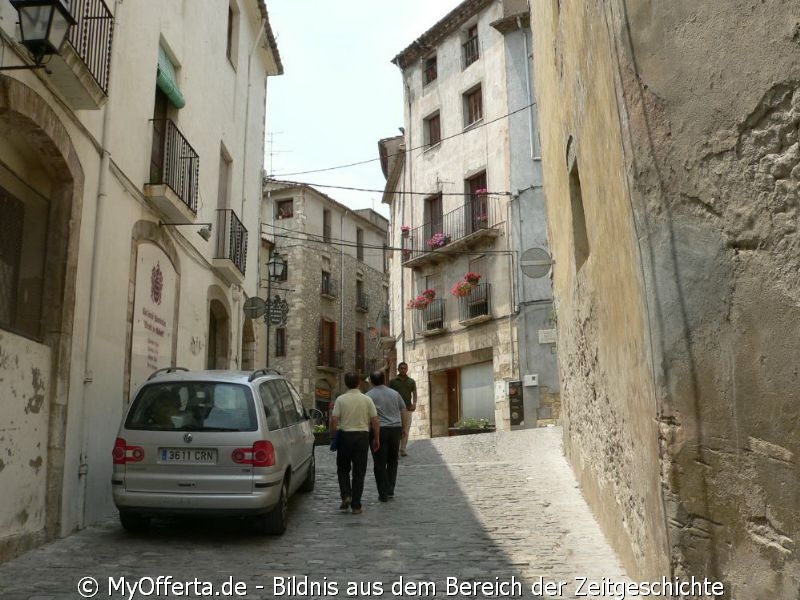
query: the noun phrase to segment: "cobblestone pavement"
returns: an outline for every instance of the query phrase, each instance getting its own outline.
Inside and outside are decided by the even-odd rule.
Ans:
[[[626,575],[586,506],[562,453],[559,427],[424,440],[409,443],[408,457],[402,458],[395,501],[379,503],[369,462],[362,515],[340,513],[333,454],[324,447],[317,448],[317,485],[313,494],[292,497],[289,530],[281,538],[258,537],[244,521],[163,521],[154,523],[148,535],[127,535],[113,518],[0,565],[0,599],[5,600],[77,600],[79,580],[91,576],[99,582],[98,599],[230,597],[252,600],[280,597],[337,598],[380,596],[374,584],[381,583],[384,597],[448,597],[447,577],[458,578],[459,583],[519,581],[520,588],[460,590],[450,598],[508,597],[539,598],[531,586],[540,581],[554,585],[564,580],[560,595],[552,589],[544,597],[574,598],[580,576],[599,583],[604,578],[627,582]],[[210,582],[214,588],[197,583],[180,588],[153,587],[158,576],[172,576],[174,582]],[[138,591],[110,588],[109,577],[114,585],[142,583]],[[391,587],[402,579],[403,585],[418,584],[420,589]],[[295,585],[275,586],[276,576]],[[348,581],[360,587],[348,591]]]

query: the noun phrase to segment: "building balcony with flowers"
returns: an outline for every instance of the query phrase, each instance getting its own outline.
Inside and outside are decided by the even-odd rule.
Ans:
[[[401,254],[403,266],[411,268],[448,261],[463,252],[485,246],[500,234],[500,229],[495,225],[499,211],[495,208],[496,200],[487,194],[468,196],[461,206],[415,228],[405,225],[401,226],[402,250]]]

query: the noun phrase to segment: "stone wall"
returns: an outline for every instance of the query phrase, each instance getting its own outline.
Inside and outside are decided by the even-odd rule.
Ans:
[[[678,576],[701,575],[725,581],[733,597],[796,598],[800,567],[796,554],[800,486],[796,355],[800,354],[800,326],[796,317],[800,239],[797,230],[800,178],[798,132],[800,121],[800,6],[791,2],[625,2],[618,0],[598,6],[536,2],[531,13],[539,25],[537,73],[543,123],[549,121],[543,141],[547,186],[563,186],[561,200],[548,208],[566,208],[568,174],[564,172],[565,138],[575,131],[591,253],[576,279],[555,263],[562,381],[577,382],[563,393],[566,448],[589,490],[605,479],[655,482],[663,486],[664,522],[656,511],[643,513],[655,526],[656,540],[668,535],[669,547],[646,543],[624,524],[637,519],[638,503],[628,503],[619,493],[589,498],[599,514],[619,511],[622,526],[601,519],[635,574],[657,566]],[[651,453],[656,440],[660,447],[658,463],[648,460],[643,472],[624,459],[628,439]],[[571,228],[562,222],[552,228],[562,259],[573,253]],[[607,328],[606,306],[621,305],[628,311],[628,327],[618,331]],[[615,258],[601,274],[595,250],[608,237]],[[604,173],[585,175],[588,154],[603,159]],[[599,305],[590,301],[606,279],[616,284]],[[631,367],[638,364],[642,380],[653,384],[638,388],[631,385]],[[572,430],[578,418],[595,432],[589,439]],[[613,213],[613,223],[599,219],[594,203]],[[604,446],[619,450],[606,457],[598,451]]]

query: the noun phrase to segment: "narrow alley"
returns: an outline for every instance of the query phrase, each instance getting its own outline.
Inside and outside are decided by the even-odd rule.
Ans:
[[[289,529],[281,538],[260,537],[250,531],[246,522],[185,520],[155,522],[146,536],[126,535],[115,518],[39,548],[0,566],[0,596],[4,600],[74,600],[82,597],[115,598],[241,597],[253,600],[279,597],[334,598],[379,596],[388,597],[448,597],[447,577],[458,579],[459,585],[468,584],[449,597],[539,597],[531,585],[551,584],[550,592],[542,590],[544,597],[575,598],[581,581],[628,581],[585,503],[562,451],[560,427],[413,441],[407,457],[402,459],[395,501],[379,504],[369,463],[365,488],[365,512],[360,515],[339,512],[334,456],[326,447],[317,447],[317,483],[313,493],[292,498]],[[490,582],[491,586],[475,589],[468,582]],[[182,588],[165,586],[175,583],[199,582]],[[514,576],[521,593],[509,585]],[[350,581],[360,586],[353,594]]]

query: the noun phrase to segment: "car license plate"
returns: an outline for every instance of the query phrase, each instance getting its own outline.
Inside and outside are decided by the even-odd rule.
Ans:
[[[216,464],[217,460],[217,450],[208,448],[160,448],[161,463],[199,464]]]

